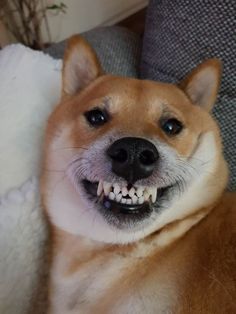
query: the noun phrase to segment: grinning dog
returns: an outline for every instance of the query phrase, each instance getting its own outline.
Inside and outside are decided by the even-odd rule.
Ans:
[[[75,36],[69,40],[63,61],[61,101],[49,119],[46,133],[43,170],[41,184],[42,200],[51,228],[51,265],[49,291],[49,308],[47,314],[111,314],[208,313],[236,313],[236,194],[225,192],[228,178],[227,166],[223,156],[219,128],[210,113],[217,96],[221,73],[221,65],[217,59],[211,59],[198,66],[178,85],[120,77],[105,74],[92,48],[81,37]]]

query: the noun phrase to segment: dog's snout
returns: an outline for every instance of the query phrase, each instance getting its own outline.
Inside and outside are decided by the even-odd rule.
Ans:
[[[126,179],[128,183],[132,183],[132,184],[138,180],[149,177],[152,174],[157,162],[159,156],[158,152],[156,148],[152,143],[147,140],[140,138],[130,137],[126,137],[120,139],[116,141],[111,145],[107,151],[108,156],[111,158],[112,164],[112,171],[117,175]]]

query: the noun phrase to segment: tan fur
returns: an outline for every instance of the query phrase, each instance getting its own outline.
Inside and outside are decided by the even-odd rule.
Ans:
[[[162,232],[154,234],[142,242],[122,247],[93,244],[88,242],[84,239],[79,239],[58,230],[55,235],[55,250],[66,263],[57,270],[67,280],[68,276],[88,277],[84,280],[80,291],[76,297],[78,304],[83,300],[80,313],[113,313],[113,308],[131,295],[137,295],[137,298],[156,298],[156,302],[161,302],[162,298],[170,297],[174,304],[169,313],[179,313],[183,314],[196,313],[210,313],[219,314],[236,312],[236,275],[235,258],[236,236],[236,213],[233,207],[236,201],[236,196],[232,194],[227,194],[213,211],[202,221],[182,238],[164,248],[158,249],[156,243]],[[96,281],[96,274],[101,272],[103,276],[107,276],[105,270],[113,265],[114,269],[110,272],[115,275],[104,279],[108,280],[109,284],[104,290],[102,284],[97,292],[101,296],[93,302],[90,298],[88,285],[92,279]],[[153,308],[146,306],[147,313],[157,313]],[[160,284],[165,288],[162,296],[158,290]],[[135,311],[135,304],[131,313],[142,313],[143,309]],[[116,267],[120,273],[116,277]],[[178,221],[171,228],[177,227]],[[157,292],[153,287],[154,281]],[[83,292],[83,286],[87,288]]]
[[[86,80],[80,79],[83,83],[81,88],[63,72],[64,86],[69,82],[73,85],[74,94],[66,95],[64,89],[62,101],[49,119],[45,145],[45,160],[42,181],[42,190],[43,202],[51,224],[52,234],[52,258],[50,291],[49,295],[50,303],[49,314],[136,313],[175,313],[179,314],[200,313],[236,313],[236,194],[224,192],[227,181],[227,168],[223,158],[221,141],[218,127],[208,113],[216,97],[219,84],[220,64],[215,60],[207,62],[198,68],[178,87],[174,85],[103,75],[95,55],[87,44],[74,36],[65,55],[64,68],[69,67],[71,58],[75,58],[74,50],[82,51],[82,56],[78,57],[81,63],[78,69],[73,68],[77,76],[84,76],[86,71],[76,72],[80,68],[88,70]],[[57,191],[59,199],[63,194],[56,189],[64,179],[63,169],[58,168],[76,152],[90,146],[113,129],[118,133],[147,138],[157,138],[174,150],[188,162],[199,148],[208,133],[213,138],[215,151],[211,169],[202,183],[210,191],[197,200],[193,186],[185,198],[185,204],[191,203],[192,209],[174,208],[173,219],[168,218],[168,212],[163,219],[163,224],[158,224],[148,231],[146,236],[132,243],[103,243],[61,229],[55,221],[56,209],[52,209],[53,204],[52,197],[53,191]],[[92,130],[84,120],[83,113],[99,104],[107,107],[112,116],[111,122],[100,129]],[[160,117],[170,113],[184,122],[186,129],[178,136],[174,138],[168,137],[161,129],[158,124]],[[216,81],[208,84],[213,86],[211,92],[200,98],[203,103],[194,105],[191,98],[195,91],[195,78],[201,78],[203,71],[213,74]],[[70,184],[64,183],[69,194],[74,197]],[[189,85],[194,86],[191,90],[189,95]]]

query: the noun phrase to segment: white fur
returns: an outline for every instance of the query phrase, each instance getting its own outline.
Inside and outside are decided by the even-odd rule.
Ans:
[[[51,173],[49,180],[47,199],[49,214],[53,223],[62,229],[73,234],[77,234],[99,241],[117,243],[127,243],[136,241],[172,222],[176,220],[181,219],[191,214],[198,209],[208,205],[215,199],[215,195],[221,190],[221,185],[218,181],[215,185],[214,174],[221,162],[214,134],[210,132],[201,136],[195,155],[191,157],[190,164],[197,169],[188,183],[188,187],[182,195],[176,194],[168,207],[159,214],[154,213],[149,221],[138,230],[133,229],[129,230],[119,230],[107,224],[105,220],[96,210],[93,205],[86,198],[82,196],[81,191],[75,188],[68,177],[65,173]],[[58,155],[57,150],[53,153],[52,148],[49,155],[50,164],[57,165],[60,169],[68,163],[64,157]],[[65,128],[60,138],[56,140],[58,147],[66,147],[71,146],[68,139],[69,130]],[[179,236],[190,228],[195,222],[191,221],[177,232]],[[170,234],[170,239],[163,242],[169,243],[175,235]],[[96,151],[96,142],[92,149]],[[170,149],[168,151],[169,155],[173,155]],[[87,153],[91,155],[91,151],[88,149]],[[224,184],[224,178],[222,178],[222,184]]]
[[[40,169],[42,141],[47,118],[59,99],[61,81],[60,77],[61,61],[54,60],[41,52],[34,51],[21,45],[13,45],[7,47],[0,52],[0,162],[0,294],[0,313],[8,314],[19,313],[26,313],[36,287],[41,259],[41,248],[45,235],[44,225],[37,182]]]
[[[155,221],[141,231],[131,231],[130,233],[113,229],[106,222],[93,208],[89,208],[88,204],[74,187],[69,178],[58,173],[51,176],[48,203],[49,213],[54,224],[69,232],[82,235],[86,237],[107,242],[125,243],[134,241],[144,237],[149,234],[176,220],[180,219],[179,223],[175,228],[161,231],[159,235],[150,243],[137,242],[136,249],[130,251],[129,255],[123,258],[114,252],[108,257],[101,256],[102,268],[95,267],[92,261],[81,268],[71,276],[64,276],[70,259],[66,254],[55,257],[51,275],[51,279],[54,286],[51,301],[52,309],[51,314],[80,314],[93,312],[93,304],[100,304],[100,300],[104,300],[106,295],[110,293],[110,289],[131,265],[151,253],[154,247],[160,250],[183,235],[206,215],[200,211],[198,215],[180,220],[203,206],[209,205],[217,192],[217,185],[212,185],[212,178],[219,165],[220,159],[213,133],[207,133],[202,137],[198,147],[192,159],[192,166],[195,162],[199,166],[192,183],[182,196],[176,195],[173,204],[157,217]],[[178,287],[180,280],[175,280],[174,273],[163,272],[159,269],[157,278],[148,281],[148,290],[154,293],[146,295],[145,279],[133,282],[127,292],[120,297],[118,290],[115,296],[112,313],[116,314],[123,313],[140,314],[146,312],[146,308],[151,313],[171,313],[178,298]],[[58,147],[64,144],[70,129],[66,129],[60,140],[55,140]],[[53,155],[54,164],[61,165],[62,159]],[[100,243],[91,241],[94,247]],[[69,310],[68,304],[72,304],[74,308]],[[95,265],[99,265],[99,261],[95,259]],[[89,252],[89,239],[86,247]],[[181,279],[180,268],[177,273]],[[145,298],[145,305],[142,299]],[[55,150],[55,141],[53,146]]]
[[[175,276],[162,271],[154,272],[155,276],[146,281],[145,276],[140,281],[140,276],[134,277],[126,282],[126,278],[125,273],[132,275],[132,266],[144,259],[148,254],[152,255],[155,245],[154,243],[146,243],[138,242],[136,247],[125,256],[114,251],[105,253],[87,263],[83,264],[83,262],[90,254],[90,248],[93,252],[95,246],[99,251],[99,246],[103,247],[102,243],[92,241],[85,238],[80,238],[76,243],[72,242],[68,243],[68,247],[73,248],[75,252],[68,254],[59,252],[55,257],[51,273],[51,280],[54,292],[51,296],[51,309],[50,314],[75,314],[94,313],[94,304],[101,305],[101,300],[105,300],[109,294],[108,303],[113,297],[112,314],[126,313],[140,314],[144,312],[144,306],[151,313],[167,313],[167,310],[173,307],[178,298],[177,285],[173,280]],[[74,253],[78,251],[82,252],[78,257],[82,263],[72,275],[68,275],[68,266],[74,258]],[[111,293],[112,286],[121,280],[119,279],[123,278],[123,285],[119,287]],[[127,290],[123,294],[123,288]],[[180,274],[180,268],[177,273]],[[152,291],[153,293],[146,293]]]

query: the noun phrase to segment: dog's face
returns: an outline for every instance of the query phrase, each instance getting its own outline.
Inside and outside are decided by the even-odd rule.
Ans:
[[[216,97],[220,78],[220,66],[218,61],[210,60],[201,65],[194,71],[178,86],[168,84],[102,75],[101,67],[92,49],[81,38],[75,37],[70,41],[65,55],[63,69],[63,91],[62,102],[56,109],[49,120],[45,150],[46,157],[42,184],[44,201],[52,223],[70,233],[86,236],[99,241],[121,243],[126,243],[138,240],[172,222],[181,219],[213,203],[224,188],[227,176],[221,150],[218,128],[208,112],[212,107]]]

